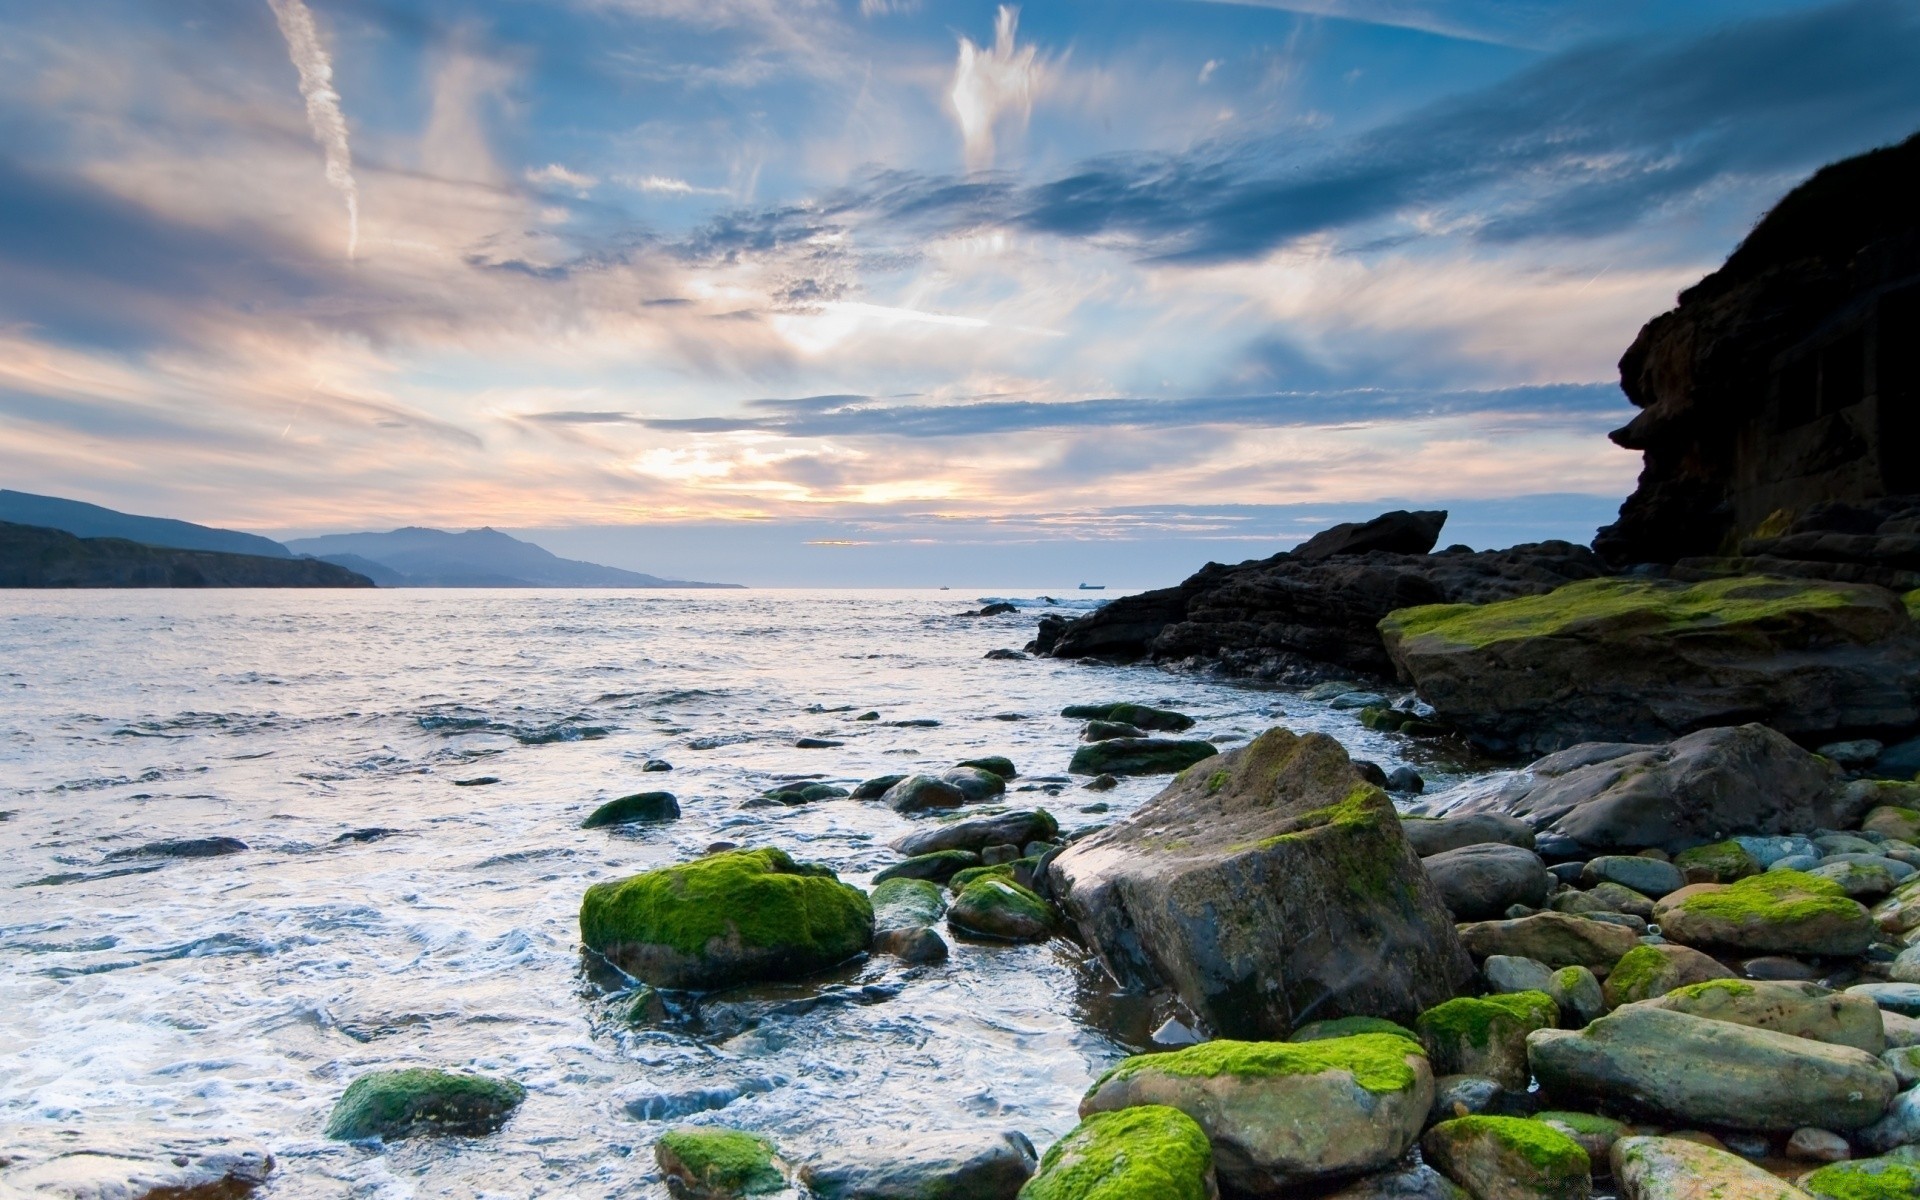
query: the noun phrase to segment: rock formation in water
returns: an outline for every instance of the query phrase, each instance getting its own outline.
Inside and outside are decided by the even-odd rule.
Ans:
[[[0,522],[0,588],[32,588],[373,587],[371,580],[336,565],[311,559],[274,558],[256,555],[156,547],[117,538],[80,538],[59,530]]]
[[[1830,165],[1793,190],[1763,219],[1722,268],[1681,294],[1679,306],[1647,324],[1620,362],[1623,389],[1641,412],[1612,439],[1646,456],[1638,488],[1593,543],[1602,556],[1619,565],[1733,555],[1766,561],[1732,566],[1912,588],[1920,581],[1920,401],[1920,134],[1903,143]],[[1899,579],[1875,577],[1874,570],[1906,572]]]

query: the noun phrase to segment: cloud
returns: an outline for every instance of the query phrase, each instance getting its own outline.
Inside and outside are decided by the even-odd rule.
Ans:
[[[982,170],[994,164],[996,128],[1007,120],[1023,126],[1029,118],[1046,69],[1035,46],[1017,46],[1018,8],[1003,4],[997,9],[994,44],[984,48],[963,35],[959,40],[958,58],[948,99],[962,136],[968,170]]]
[[[577,195],[584,196],[600,182],[592,175],[571,170],[558,163],[551,163],[541,168],[530,168],[522,175],[528,182],[538,186],[559,187],[574,191]]]
[[[728,189],[697,186],[679,178],[655,174],[641,176],[625,175],[618,177],[619,183],[644,193],[660,193],[689,196],[694,195],[723,196],[729,194]]]
[[[356,257],[359,233],[358,186],[354,176],[348,130],[337,92],[333,89],[331,59],[322,43],[312,15],[303,0],[268,0],[287,45],[289,56],[296,69],[313,136],[324,152],[326,181],[342,193],[348,218],[347,258]]]

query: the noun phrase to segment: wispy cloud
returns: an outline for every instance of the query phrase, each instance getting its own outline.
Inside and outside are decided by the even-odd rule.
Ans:
[[[1017,45],[1018,7],[1003,4],[997,10],[993,45],[982,47],[963,35],[959,40],[958,58],[948,98],[962,136],[966,164],[971,171],[991,167],[995,158],[996,130],[1003,122],[1025,126],[1044,77],[1045,66],[1034,45]]]
[[[269,0],[296,70],[313,136],[324,152],[326,180],[343,195],[348,221],[347,258],[356,257],[359,235],[358,186],[354,176],[348,128],[333,81],[332,61],[321,40],[311,12],[303,0]]]

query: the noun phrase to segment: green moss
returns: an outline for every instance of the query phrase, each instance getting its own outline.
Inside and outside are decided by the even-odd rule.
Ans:
[[[965,890],[970,885],[983,879],[998,878],[1013,882],[1013,863],[1004,863],[987,866],[972,867],[955,873],[948,882],[949,890],[957,895]]]
[[[1803,1190],[1827,1200],[1909,1200],[1920,1193],[1920,1166],[1890,1158],[1881,1158],[1836,1163],[1816,1169],[1801,1180]]]
[[[655,1145],[656,1157],[664,1171],[686,1174],[705,1191],[722,1194],[760,1194],[782,1190],[786,1181],[774,1161],[774,1148],[767,1139],[747,1132],[721,1129],[675,1129],[661,1136]]]
[[[1620,1003],[1647,999],[1656,982],[1656,976],[1667,968],[1668,960],[1654,946],[1640,945],[1629,951],[1616,962],[1609,975],[1606,983],[1607,993]]]
[[[1756,990],[1751,983],[1735,979],[1714,979],[1677,988],[1666,994],[1685,1000],[1698,998],[1717,992],[1732,997],[1742,997],[1754,995]]]
[[[1231,852],[1253,849],[1266,850],[1320,836],[1326,831],[1381,833],[1390,819],[1397,823],[1398,819],[1386,794],[1370,784],[1358,783],[1338,803],[1299,815],[1294,830],[1256,842],[1228,847]],[[1341,852],[1341,859],[1332,873],[1341,880],[1350,894],[1362,903],[1371,904],[1404,896],[1408,882],[1401,874],[1400,857],[1392,853],[1393,843],[1382,836],[1354,838]]]
[[[1716,891],[1688,896],[1679,903],[1686,911],[1733,921],[1750,921],[1766,923],[1796,923],[1830,915],[1849,916],[1858,908],[1838,883],[1794,870],[1774,870],[1736,882]]]
[[[354,1080],[331,1111],[324,1135],[335,1140],[396,1139],[422,1134],[480,1135],[497,1129],[524,1098],[525,1090],[514,1081],[419,1068],[370,1072]]]
[[[1531,1119],[1544,1122],[1552,1122],[1562,1125],[1578,1134],[1597,1136],[1619,1135],[1628,1128],[1623,1122],[1591,1114],[1566,1111],[1549,1110],[1534,1114]]]
[[[871,894],[871,903],[875,913],[876,929],[892,929],[932,925],[945,914],[946,903],[940,887],[929,880],[908,878],[895,878],[880,883]]]
[[[1760,624],[1792,619],[1811,611],[1842,608],[1859,601],[1854,591],[1817,581],[1741,576],[1680,585],[1666,581],[1617,577],[1575,582],[1545,594],[1480,605],[1433,605],[1393,611],[1379,624],[1383,634],[1405,641],[1421,638],[1476,648],[1504,641],[1560,635],[1593,621],[1638,625],[1651,634]]]
[[[1107,1082],[1145,1072],[1181,1077],[1237,1076],[1266,1078],[1348,1071],[1362,1088],[1376,1094],[1400,1093],[1415,1084],[1415,1070],[1406,1061],[1409,1055],[1422,1056],[1421,1047],[1405,1038],[1391,1033],[1367,1033],[1300,1043],[1252,1042],[1218,1040],[1167,1053],[1134,1056],[1113,1067],[1094,1084],[1093,1092]]]
[[[1046,1152],[1036,1173],[1019,1192],[1019,1200],[1208,1200],[1212,1147],[1200,1126],[1180,1110],[1156,1104],[1091,1115]]]
[[[1368,1016],[1352,1016],[1313,1022],[1295,1031],[1288,1040],[1295,1042],[1309,1042],[1368,1033],[1389,1034],[1418,1043],[1418,1036],[1411,1030],[1387,1019]]]
[[[1551,997],[1537,990],[1482,997],[1459,997],[1426,1010],[1416,1019],[1416,1029],[1427,1046],[1434,1049],[1443,1044],[1466,1045],[1483,1050],[1491,1045],[1496,1024],[1510,1024],[1529,1029],[1557,1026],[1558,1006]]]
[[[745,947],[791,947],[829,958],[847,958],[863,949],[871,934],[872,910],[865,893],[841,883],[829,868],[794,862],[783,850],[767,849],[726,851],[687,863],[589,887],[583,898],[580,917],[583,942],[598,949],[628,942],[666,945],[686,955],[701,955],[710,941],[736,935]]]
[[[1674,866],[1684,873],[1691,868],[1704,868],[1712,871],[1720,882],[1730,882],[1760,873],[1762,867],[1738,842],[1728,840],[1681,851],[1673,860]]]
[[[1226,784],[1230,777],[1229,771],[1219,770],[1210,775],[1207,781],[1207,789],[1209,793],[1217,793]]]
[[[1586,1175],[1591,1169],[1591,1161],[1585,1150],[1569,1136],[1539,1121],[1522,1118],[1491,1116],[1466,1116],[1435,1125],[1434,1132],[1450,1138],[1487,1137],[1500,1143],[1543,1174],[1554,1176]]]
[[[1920,588],[1905,593],[1900,597],[1911,619],[1920,619]]]

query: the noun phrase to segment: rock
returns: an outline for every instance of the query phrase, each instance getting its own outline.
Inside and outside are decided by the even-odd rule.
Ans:
[[[1539,857],[1530,850],[1498,843],[1467,846],[1425,858],[1421,861],[1443,902],[1457,920],[1472,921],[1496,918],[1515,903],[1537,908],[1545,903],[1553,883]]]
[[[968,1134],[925,1136],[904,1140],[891,1139],[886,1150],[863,1158],[806,1166],[800,1174],[816,1200],[1014,1200],[1037,1166],[1037,1156],[1031,1142],[1017,1130],[988,1135]]]
[[[1722,979],[1679,987],[1647,1002],[1651,1006],[1849,1047],[1877,1056],[1887,1048],[1881,1015],[1870,997],[1837,993],[1811,983],[1784,981],[1741,981]]]
[[[1683,986],[1719,979],[1734,979],[1734,973],[1711,957],[1682,945],[1638,945],[1615,964],[1605,983],[1603,993],[1608,1008],[1663,995]]]
[[[1883,1027],[1889,1047],[1904,1047],[1920,1045],[1920,1020],[1887,1010],[1882,1006]]]
[[[146,858],[194,859],[223,856],[246,851],[250,848],[245,842],[233,837],[220,836],[202,838],[158,840],[135,847],[114,851],[104,856],[107,862]]]
[[[660,1169],[675,1186],[674,1193],[697,1200],[718,1200],[780,1192],[787,1186],[787,1168],[766,1138],[737,1130],[710,1128],[671,1129],[655,1143],[655,1156]]]
[[[968,850],[942,850],[912,857],[888,867],[874,875],[873,883],[878,884],[895,879],[931,881],[943,885],[959,871],[982,865],[981,855]]]
[[[1185,714],[1174,711],[1131,702],[1068,706],[1061,710],[1061,716],[1071,718],[1112,722],[1133,726],[1138,729],[1165,732],[1182,732],[1194,726],[1194,720]]]
[[[1467,1193],[1456,1184],[1425,1164],[1390,1169],[1366,1176],[1331,1194],[1325,1200],[1469,1200]]]
[[[1551,1110],[1535,1113],[1532,1118],[1554,1128],[1576,1142],[1588,1154],[1595,1172],[1605,1172],[1609,1166],[1609,1157],[1613,1144],[1630,1133],[1630,1127],[1623,1122],[1587,1113]]]
[[[1628,914],[1648,922],[1653,918],[1655,907],[1654,901],[1645,895],[1614,882],[1601,882],[1584,894],[1604,907],[1602,911]]]
[[[1020,846],[1009,844],[984,846],[980,855],[983,865],[993,865],[1010,864],[1023,856]]]
[[[1692,885],[1668,896],[1657,905],[1655,918],[1665,937],[1689,946],[1724,949],[1732,952],[1847,956],[1860,954],[1872,942],[1875,930],[1867,911],[1832,882],[1791,870],[1775,870],[1728,885]]]
[[[1894,875],[1878,863],[1860,860],[1870,856],[1852,855],[1838,861],[1830,859],[1808,870],[1805,874],[1834,882],[1848,898],[1864,903],[1872,903],[1884,898],[1893,891],[1897,881]]]
[[[1282,1037],[1309,1019],[1368,1014],[1406,1021],[1464,987],[1472,972],[1443,905],[1405,838],[1388,797],[1356,780],[1344,750],[1330,737],[1276,729],[1179,777],[1130,818],[1074,842],[1050,864],[1052,891],[1114,978],[1128,987],[1171,986],[1194,1014],[1225,1037]]]
[[[1594,1100],[1605,1107],[1638,1110],[1685,1124],[1695,1122],[1728,1128],[1784,1132],[1810,1123],[1850,1131],[1877,1120],[1895,1093],[1895,1078],[1877,1058],[1864,1051],[1664,1009],[1655,1002],[1628,1005],[1578,1031],[1540,1030],[1529,1037],[1529,1055],[1534,1074],[1552,1096]]]
[[[1039,896],[1007,879],[988,877],[969,883],[957,896],[947,914],[950,927],[976,936],[1009,941],[1043,941],[1051,936],[1055,927],[1053,911]]]
[[[794,747],[802,749],[816,749],[839,748],[846,744],[842,741],[816,737],[804,736],[799,738],[794,743]]]
[[[1085,790],[1098,792],[1112,790],[1118,786],[1118,779],[1112,774],[1100,774],[1083,785]],[[1104,805],[1099,811],[1105,811]]]
[[[1003,794],[1007,788],[1005,778],[997,773],[974,766],[957,766],[942,773],[940,780],[958,789],[968,803],[977,803],[991,800]]]
[[[1500,789],[1463,801],[1453,813],[1501,813],[1527,820],[1538,833],[1570,836],[1589,854],[1656,846],[1675,852],[1741,832],[1766,834],[1848,824],[1855,811],[1839,790],[1835,769],[1764,725],[1702,730],[1665,745],[1583,744],[1536,761]],[[1764,859],[1749,838],[1735,839],[1766,866],[1783,854]]]
[[[766,1094],[790,1082],[785,1076],[772,1075],[731,1079],[675,1091],[665,1091],[651,1087],[642,1087],[617,1095],[622,1109],[635,1120],[646,1121],[674,1120],[696,1113],[721,1109],[748,1095]]]
[[[1423,777],[1415,769],[1403,765],[1388,773],[1386,786],[1389,791],[1405,794],[1418,794],[1424,791],[1425,785]]]
[[[1597,1018],[1606,1011],[1603,988],[1593,971],[1583,966],[1568,966],[1555,971],[1547,991],[1559,1007],[1563,1026],[1578,1028]]]
[[[1639,856],[1606,855],[1589,860],[1582,872],[1582,883],[1590,888],[1603,882],[1615,883],[1654,900],[1686,885],[1681,873],[1672,863]]]
[[[1576,1141],[1551,1125],[1518,1117],[1470,1116],[1436,1124],[1422,1139],[1423,1156],[1444,1174],[1461,1184],[1476,1200],[1585,1200],[1591,1193],[1589,1155]]]
[[[796,978],[835,965],[867,950],[873,935],[873,911],[865,893],[842,883],[828,868],[798,863],[778,849],[729,851],[587,888],[580,911],[582,942],[637,979],[663,988],[715,988],[748,981]]]
[[[1329,702],[1330,707],[1337,710],[1345,710],[1383,707],[1387,704],[1386,698],[1377,692],[1365,691],[1352,691],[1333,697]]]
[[[1435,1097],[1427,1118],[1428,1126],[1459,1117],[1500,1112],[1510,1101],[1509,1090],[1496,1080],[1482,1076],[1457,1074],[1439,1076],[1435,1082]]]
[[[1583,742],[1673,739],[1703,727],[1757,719],[1787,735],[1808,739],[1859,728],[1908,727],[1920,722],[1920,636],[1898,595],[1874,586],[1755,575],[1688,583],[1643,577],[1582,580],[1550,593],[1480,606],[1436,605],[1397,611],[1380,622],[1381,634],[1399,672],[1439,714],[1479,745],[1499,752],[1551,753]]]
[[[1533,958],[1551,967],[1584,966],[1598,974],[1606,973],[1625,954],[1639,944],[1636,934],[1628,928],[1583,917],[1547,912],[1516,919],[1477,922],[1460,926],[1458,931],[1461,943],[1475,959],[1501,954]]]
[[[1882,804],[1872,809],[1862,821],[1861,829],[1911,843],[1920,842],[1920,810],[1903,806]]]
[[[1047,1151],[1037,1172],[1020,1193],[1021,1200],[1125,1200],[1130,1197],[1157,1200],[1216,1200],[1217,1190],[1208,1135],[1186,1113],[1161,1105],[1142,1105],[1117,1111],[1093,1113]]]
[[[1786,1157],[1795,1161],[1828,1163],[1844,1161],[1851,1157],[1851,1149],[1846,1139],[1830,1131],[1809,1126],[1796,1129],[1788,1140],[1784,1152]]]
[[[957,808],[967,803],[967,796],[954,784],[928,775],[916,774],[902,779],[887,789],[880,799],[895,811],[909,814],[928,810]]]
[[[644,773],[654,773],[669,772],[674,769],[672,764],[666,760],[658,758],[647,758],[641,765],[640,770]]]
[[[966,760],[956,766],[975,768],[988,771],[1007,781],[1018,777],[1018,770],[1008,757],[997,755],[989,755]]]
[[[1205,741],[1144,738],[1119,738],[1083,745],[1074,753],[1067,770],[1074,775],[1130,775],[1173,774],[1215,755],[1217,751],[1213,744]]]
[[[1884,1153],[1897,1148],[1920,1144],[1920,1089],[1912,1089],[1899,1094],[1881,1119],[1857,1132],[1854,1139],[1858,1146],[1874,1153]]]
[[[1482,963],[1482,972],[1492,992],[1499,994],[1510,994],[1533,991],[1548,992],[1552,985],[1554,971],[1543,963],[1529,958],[1501,955],[1491,955]]]
[[[781,784],[763,793],[760,801],[790,807],[796,807],[818,801],[848,797],[849,793],[845,790],[832,785],[814,781],[796,780]],[[759,801],[749,807],[763,806]]]
[[[1802,836],[1777,836],[1771,837],[1737,836],[1730,839],[1751,854],[1764,870],[1790,858],[1804,856],[1817,859],[1821,853],[1810,839]]]
[[[1118,722],[1097,720],[1088,722],[1081,732],[1082,742],[1094,742],[1110,740],[1118,738],[1140,738],[1148,735],[1138,727]]]
[[[1908,983],[1869,983],[1853,985],[1845,990],[1847,994],[1865,997],[1885,1012],[1898,1014],[1907,1017],[1920,1017],[1920,985]]]
[[[1737,841],[1729,839],[1687,849],[1674,856],[1673,865],[1688,877],[1688,882],[1699,882],[1691,878],[1691,872],[1697,869],[1710,874],[1712,882],[1729,883],[1761,872],[1765,868]]]
[[[876,777],[865,781],[855,787],[851,793],[852,799],[863,800],[880,799],[893,787],[907,778],[905,775],[895,774]]]
[[[1818,747],[1816,753],[1837,763],[1845,768],[1856,769],[1868,767],[1879,757],[1885,748],[1884,744],[1874,739],[1855,739],[1829,743]]]
[[[1311,1022],[1296,1029],[1287,1040],[1298,1042],[1322,1040],[1339,1037],[1347,1037],[1365,1033],[1383,1033],[1401,1037],[1417,1044],[1420,1038],[1412,1030],[1395,1022],[1375,1017],[1353,1016]]]
[[[1782,956],[1761,956],[1745,960],[1739,964],[1740,972],[1744,977],[1758,981],[1791,982],[1810,982],[1821,978],[1823,972],[1811,965],[1800,960]]]
[[[1499,813],[1485,812],[1436,818],[1402,817],[1402,826],[1408,840],[1422,858],[1473,845],[1497,843],[1533,850],[1535,837],[1532,827],[1517,818]]]
[[[1365,782],[1382,789],[1386,787],[1387,779],[1385,771],[1376,764],[1368,760],[1360,759],[1352,759],[1351,764],[1357,776]]]
[[[264,1146],[244,1138],[143,1126],[113,1126],[89,1120],[82,1126],[46,1123],[17,1123],[7,1127],[5,1151],[0,1152],[0,1194],[12,1198],[45,1197],[49,1200],[160,1200],[171,1197],[238,1200],[266,1181],[277,1166],[274,1157]]]
[[[1021,651],[1009,648],[997,648],[984,653],[983,658],[988,660],[1003,661],[1018,661],[1027,659],[1028,655]]]
[[[890,843],[891,848],[904,855],[915,856],[947,850],[979,850],[989,845],[1016,844],[1055,838],[1059,831],[1058,821],[1044,809],[1013,811],[990,816],[943,823],[935,827],[904,835]]]
[[[525,1097],[525,1089],[511,1080],[417,1068],[376,1071],[361,1075],[350,1084],[330,1113],[324,1133],[329,1139],[355,1141],[370,1139],[396,1140],[421,1135],[483,1136],[500,1128]]]
[[[1406,1152],[1417,1138],[1433,1098],[1433,1076],[1417,1045],[1390,1034],[1366,1034],[1305,1043],[1215,1041],[1173,1052],[1130,1057],[1104,1074],[1080,1103],[1082,1116],[1140,1105],[1167,1105],[1185,1112],[1201,1125],[1212,1145],[1216,1172],[1229,1190],[1262,1195],[1386,1167]]]
[[[1635,1136],[1618,1139],[1611,1152],[1611,1169],[1622,1200],[1807,1200],[1805,1194],[1760,1167],[1727,1152],[1677,1138]]]
[[[925,879],[900,878],[879,883],[873,890],[870,900],[874,914],[874,926],[876,933],[915,927],[930,927],[945,915],[947,904],[942,888]]]
[[[1435,1072],[1441,1075],[1475,1075],[1493,1079],[1510,1091],[1525,1092],[1528,1082],[1527,1038],[1534,1030],[1558,1026],[1558,1007],[1545,992],[1531,991],[1482,998],[1460,997],[1443,1003],[1420,1014],[1415,1026]]]
[[[601,805],[582,821],[582,829],[634,823],[655,822],[677,819],[681,814],[675,797],[670,792],[656,791],[625,796]]]
[[[1434,548],[1448,515],[1444,510],[1428,511],[1395,510],[1364,522],[1339,524],[1312,536],[1294,549],[1294,558],[1316,561],[1342,555],[1360,555],[1377,551],[1396,554],[1426,555]]]
[[[1799,1182],[1804,1191],[1822,1200],[1907,1200],[1920,1196],[1920,1164],[1905,1156],[1890,1156],[1850,1161],[1834,1161],[1803,1176]]]

